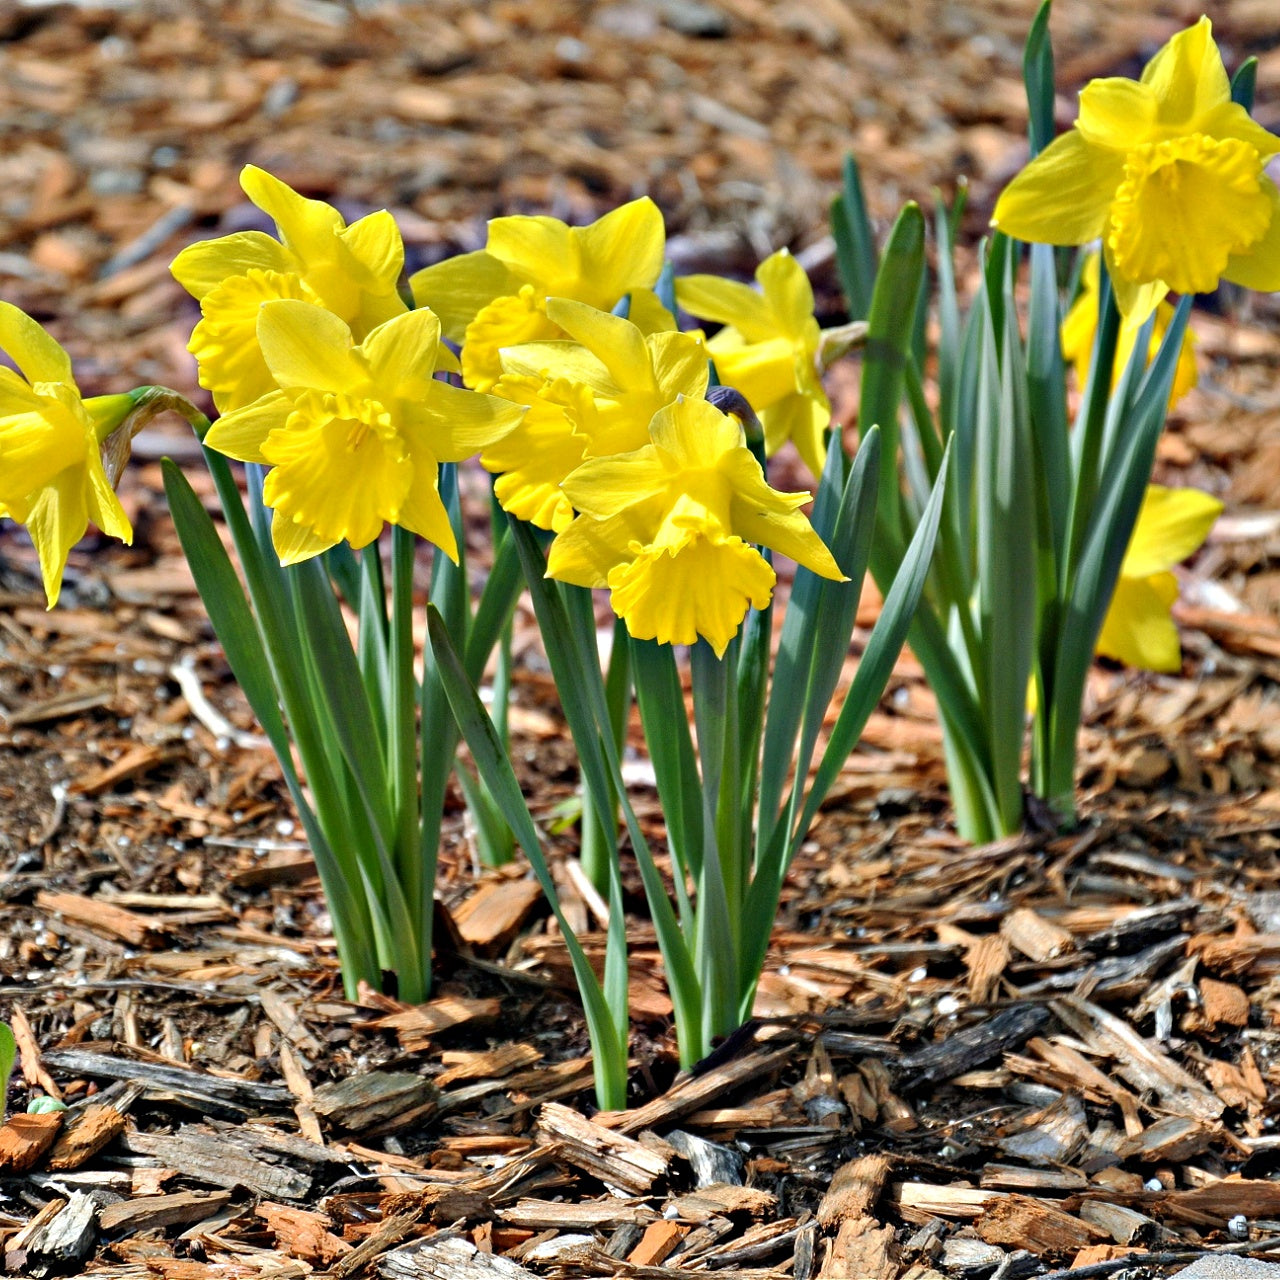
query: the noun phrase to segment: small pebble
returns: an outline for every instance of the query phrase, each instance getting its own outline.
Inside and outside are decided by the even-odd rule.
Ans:
[[[1247,1217],[1243,1214],[1238,1214],[1231,1217],[1227,1224],[1227,1232],[1231,1239],[1238,1241],[1246,1240],[1249,1235],[1249,1226]]]
[[[1164,1190],[1163,1185],[1158,1178],[1153,1177],[1147,1180],[1144,1184],[1144,1189],[1149,1192],[1158,1192]]]

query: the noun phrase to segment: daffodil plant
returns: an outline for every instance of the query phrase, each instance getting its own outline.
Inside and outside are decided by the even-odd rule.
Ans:
[[[937,211],[937,409],[924,387],[925,218],[914,206],[904,211],[877,259],[854,164],[832,214],[839,262],[856,318],[860,299],[868,320],[859,422],[882,430],[881,527],[872,569],[887,583],[947,446],[955,453],[935,568],[910,641],[938,698],[952,795],[961,833],[980,842],[1022,829],[1029,790],[1036,814],[1061,823],[1074,821],[1076,744],[1089,665],[1095,652],[1156,670],[1177,669],[1180,651],[1169,611],[1177,586],[1169,569],[1199,546],[1220,506],[1206,495],[1147,487],[1170,400],[1193,384],[1195,371],[1187,324],[1193,293],[1214,289],[1221,278],[1268,290],[1280,287],[1280,197],[1263,168],[1280,143],[1251,120],[1246,109],[1248,71],[1229,82],[1206,19],[1174,37],[1138,80],[1097,80],[1083,90],[1077,126],[1053,142],[1053,68],[1046,2],[1028,41],[1026,67],[1034,158],[998,199],[976,298],[963,315],[953,268],[955,209]],[[1094,240],[1102,251],[1080,259],[1063,291],[1053,245],[1087,245]],[[1021,320],[1017,284],[1024,251],[1017,240],[1031,241],[1029,300]],[[1023,781],[1028,702],[1032,707],[1030,775]]]

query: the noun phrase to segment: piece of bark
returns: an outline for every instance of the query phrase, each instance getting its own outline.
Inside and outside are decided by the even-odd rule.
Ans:
[[[1219,1025],[1242,1027],[1248,1026],[1250,1007],[1248,995],[1238,986],[1205,978],[1198,983],[1201,997],[1201,1015],[1210,1028]]]
[[[385,1197],[382,1202],[383,1214],[395,1216],[414,1211],[418,1219],[439,1226],[446,1226],[456,1222],[483,1222],[493,1217],[495,1212],[492,1202],[485,1193],[471,1186],[429,1186],[418,1190],[395,1193]]]
[[[8,1243],[6,1250],[6,1265],[13,1256],[18,1265],[7,1268],[42,1280],[45,1276],[65,1272],[88,1257],[95,1243],[97,1206],[90,1195],[75,1190],[65,1201],[49,1202],[57,1208],[46,1216],[44,1212]]]
[[[1075,945],[1073,937],[1068,931],[1053,923],[1029,908],[1023,907],[1012,912],[1001,922],[1000,931],[1012,947],[1031,960],[1040,963],[1055,959],[1073,950]]]
[[[63,1113],[51,1112],[34,1114],[19,1113],[14,1115],[0,1130],[0,1169],[20,1173],[30,1171],[54,1144],[63,1123]]]
[[[285,1037],[291,1043],[304,1053],[316,1056],[324,1051],[320,1042],[306,1027],[293,1004],[272,988],[262,988],[259,993],[260,1004],[263,1012]]]
[[[665,1142],[677,1153],[689,1162],[694,1174],[696,1188],[722,1184],[742,1185],[743,1180],[744,1162],[740,1153],[734,1149],[715,1143],[683,1130],[674,1130],[666,1135]]]
[[[1068,1168],[1048,1169],[1028,1168],[1024,1166],[989,1163],[983,1167],[980,1182],[981,1188],[1032,1194],[1065,1194],[1086,1189],[1089,1183],[1083,1173]]]
[[[1117,1073],[1141,1092],[1150,1091],[1156,1094],[1164,1108],[1175,1114],[1190,1116],[1203,1121],[1216,1121],[1224,1109],[1223,1102],[1180,1066],[1141,1037],[1125,1022],[1097,1006],[1077,997],[1067,997],[1054,1004],[1055,1013],[1095,1052],[1113,1059]]]
[[[777,1196],[761,1188],[752,1188],[731,1184],[707,1184],[696,1191],[679,1196],[672,1202],[680,1218],[685,1221],[704,1222],[714,1217],[735,1214],[747,1214],[759,1220],[777,1208]]]
[[[657,1129],[702,1108],[742,1085],[781,1068],[795,1057],[794,1047],[788,1046],[781,1049],[753,1052],[678,1083],[665,1094],[637,1109],[624,1112],[602,1113],[595,1117],[596,1122],[630,1135],[645,1129]]]
[[[1135,1244],[1148,1244],[1160,1237],[1161,1229],[1153,1219],[1131,1208],[1102,1200],[1086,1199],[1080,1203],[1078,1213],[1082,1220],[1106,1232],[1116,1244],[1127,1246]]]
[[[186,1225],[205,1221],[231,1201],[230,1191],[184,1191],[165,1195],[138,1197],[112,1204],[101,1210],[99,1220],[102,1230],[108,1232],[121,1231],[132,1235],[178,1225]]]
[[[649,1224],[639,1242],[625,1260],[634,1267],[651,1266],[656,1267],[661,1266],[686,1236],[689,1227],[670,1221],[660,1219]]]
[[[125,1127],[125,1117],[113,1107],[108,1105],[92,1104],[67,1117],[61,1134],[52,1149],[47,1162],[48,1169],[55,1171],[77,1169],[121,1134]]]
[[[638,1201],[629,1201],[616,1196],[604,1199],[574,1203],[523,1198],[502,1210],[502,1221],[506,1225],[535,1230],[578,1231],[608,1230],[624,1223],[646,1224],[655,1218],[654,1211]]]
[[[184,1126],[175,1133],[156,1134],[133,1131],[122,1137],[121,1144],[129,1153],[159,1157],[169,1167],[196,1181],[229,1189],[243,1186],[268,1199],[299,1200],[305,1198],[314,1183],[311,1176],[285,1164],[269,1149],[254,1144],[252,1134],[216,1132],[196,1126]]]
[[[1038,1166],[1055,1166],[1069,1163],[1090,1138],[1084,1103],[1076,1095],[1064,1095],[1049,1106],[1016,1122],[1017,1131],[1000,1137],[999,1146],[1002,1153]]]
[[[944,1040],[906,1056],[894,1064],[894,1070],[900,1074],[900,1088],[907,1093],[931,1087],[985,1064],[1008,1050],[1018,1048],[1045,1026],[1050,1017],[1048,1009],[1038,1005],[1013,1007],[962,1029]]]
[[[436,1038],[445,1032],[470,1023],[492,1022],[501,1015],[501,1001],[496,998],[471,999],[455,997],[444,997],[419,1006],[407,1006],[365,1023],[357,1024],[362,1028],[395,1030],[401,1048],[407,1052],[420,1052],[432,1046]]]
[[[257,1216],[265,1220],[275,1239],[277,1248],[291,1258],[298,1258],[305,1262],[326,1267],[352,1250],[351,1244],[330,1232],[328,1219],[322,1214],[299,1208],[267,1202],[257,1205],[254,1211]]]
[[[1009,942],[1000,934],[989,934],[976,937],[965,947],[965,963],[968,970],[968,993],[971,1004],[986,1004],[993,999],[1010,958]]]
[[[670,1159],[628,1136],[587,1119],[574,1110],[557,1103],[548,1103],[541,1108],[534,1134],[539,1142],[557,1144],[564,1161],[628,1195],[642,1195],[648,1192],[657,1178],[666,1172]]]
[[[496,1046],[492,1049],[483,1051],[444,1051],[440,1058],[446,1069],[432,1079],[439,1089],[462,1080],[500,1079],[515,1071],[532,1066],[541,1059],[542,1053],[533,1045],[517,1041]]]
[[[279,1047],[281,1073],[290,1091],[296,1100],[294,1112],[298,1120],[300,1133],[307,1141],[324,1146],[324,1134],[314,1107],[314,1092],[298,1055],[288,1042],[282,1041]]]
[[[535,1273],[505,1257],[480,1252],[469,1241],[456,1237],[428,1239],[412,1248],[389,1253],[379,1261],[379,1274],[387,1280],[540,1280]]]
[[[882,1155],[874,1154],[858,1157],[845,1163],[836,1170],[817,1210],[817,1218],[822,1227],[829,1228],[850,1219],[859,1219],[867,1217],[878,1201],[888,1176],[891,1165],[889,1159]]]
[[[855,1276],[861,1280],[896,1280],[900,1272],[893,1228],[879,1223],[874,1218],[863,1216],[843,1218],[827,1257],[818,1274],[822,1280],[845,1280]]]
[[[889,1199],[909,1221],[922,1224],[932,1217],[967,1219],[976,1218],[994,1202],[1004,1197],[1004,1192],[977,1189],[966,1185],[940,1186],[921,1182],[904,1182],[890,1185]]]
[[[322,1085],[313,1092],[312,1106],[318,1114],[332,1123],[354,1132],[361,1132],[402,1118],[408,1113],[419,1113],[421,1108],[434,1102],[438,1092],[432,1082],[418,1075],[402,1072],[371,1071]]]
[[[15,1004],[10,1011],[9,1020],[19,1054],[19,1061],[23,1077],[28,1086],[41,1088],[49,1097],[62,1101],[62,1092],[43,1065],[40,1048],[25,1012],[21,1006]]]
[[[457,932],[465,942],[482,953],[494,954],[503,950],[509,945],[534,908],[542,900],[542,891],[535,879],[488,879],[452,913]]]
[[[239,1110],[255,1112],[269,1108],[287,1107],[293,1099],[287,1088],[246,1080],[213,1075],[194,1069],[75,1049],[49,1050],[42,1057],[46,1064],[70,1075],[137,1082],[149,1091],[158,1090],[185,1098],[226,1105]]]
[[[362,1271],[376,1258],[383,1254],[411,1233],[419,1220],[418,1211],[414,1210],[385,1217],[365,1239],[349,1253],[337,1260],[325,1275],[333,1280],[343,1280]]]
[[[865,1083],[876,1105],[880,1126],[892,1133],[903,1133],[912,1131],[919,1127],[919,1122],[910,1104],[896,1094],[891,1085],[889,1068],[880,1059],[868,1058],[858,1063],[858,1071]]]
[[[1010,1194],[987,1206],[977,1221],[978,1234],[988,1243],[1023,1247],[1038,1255],[1077,1250],[1107,1234],[1101,1229],[1034,1198]]]
[[[140,947],[155,945],[163,938],[164,926],[153,919],[103,901],[68,892],[55,892],[42,890],[36,893],[35,903],[38,908],[60,916],[100,935],[118,939],[131,946]]]
[[[1180,1163],[1209,1149],[1221,1136],[1220,1130],[1187,1117],[1171,1116],[1159,1121],[1134,1137],[1126,1139],[1120,1149],[1123,1159],[1136,1159],[1145,1163]]]

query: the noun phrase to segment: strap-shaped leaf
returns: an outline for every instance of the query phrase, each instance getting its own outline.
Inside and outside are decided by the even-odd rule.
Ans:
[[[1029,109],[1028,127],[1031,156],[1036,157],[1054,138],[1054,60],[1049,29],[1051,0],[1043,0],[1030,29],[1024,49],[1023,69]]]
[[[847,301],[851,321],[865,319],[870,311],[877,272],[877,255],[873,233],[856,160],[850,155],[845,157],[842,170],[842,190],[832,203],[831,220],[836,249],[837,268]]]
[[[486,778],[494,801],[523,848],[560,927],[582,998],[593,1049],[593,1069],[600,1106],[620,1110],[626,1105],[626,1040],[619,1036],[599,982],[560,905],[557,889],[543,854],[540,838],[509,760],[499,740],[492,721],[453,646],[442,616],[434,605],[427,606],[428,634],[435,666],[453,714],[481,774]]]
[[[1243,107],[1248,112],[1252,113],[1255,102],[1258,61],[1257,56],[1250,56],[1239,67],[1231,79],[1231,101]]]
[[[16,1057],[16,1041],[10,1026],[4,1022],[0,1022],[0,1121],[4,1117],[6,1109],[7,1091]]]

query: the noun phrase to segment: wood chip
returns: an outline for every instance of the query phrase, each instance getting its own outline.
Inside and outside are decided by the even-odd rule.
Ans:
[[[125,1127],[125,1117],[112,1106],[94,1104],[68,1116],[63,1129],[49,1156],[47,1167],[56,1171],[77,1169],[121,1134]]]
[[[18,1113],[0,1128],[0,1170],[10,1170],[16,1173],[26,1172],[33,1168],[53,1145],[62,1126],[63,1114],[58,1112],[32,1114]]]
[[[166,1195],[143,1196],[108,1206],[100,1212],[99,1221],[103,1231],[137,1234],[153,1230],[205,1221],[230,1202],[232,1197],[229,1191],[185,1191]]]
[[[657,1178],[666,1172],[672,1153],[669,1147],[665,1154],[621,1133],[588,1120],[569,1108],[557,1103],[548,1103],[541,1108],[534,1134],[540,1142],[556,1144],[563,1160],[626,1194],[642,1195],[648,1192]]]

